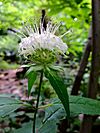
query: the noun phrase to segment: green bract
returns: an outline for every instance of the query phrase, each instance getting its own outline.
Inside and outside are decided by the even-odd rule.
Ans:
[[[35,62],[36,64],[40,64],[44,66],[48,65],[46,64],[51,64],[57,60],[57,56],[56,58],[57,55],[52,51],[50,51],[46,49],[37,49],[29,58],[30,60]]]

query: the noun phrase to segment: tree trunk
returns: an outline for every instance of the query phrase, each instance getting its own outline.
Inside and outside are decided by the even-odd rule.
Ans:
[[[93,18],[92,23],[93,27],[92,32],[93,30],[92,35],[93,35],[92,46],[92,58],[91,69],[89,82],[88,93],[88,97],[95,99],[96,98],[98,83],[99,74],[100,70],[100,0],[92,0],[92,20]],[[81,126],[80,133],[91,133],[92,129],[93,121],[93,117],[88,115],[85,115]]]
[[[85,71],[86,65],[87,67],[88,60],[90,53],[91,49],[92,35],[92,27],[91,25],[89,35],[86,46],[84,52],[84,53],[82,57],[79,69],[77,74],[72,88],[71,95],[77,95],[80,88],[82,77],[83,79],[83,75]]]

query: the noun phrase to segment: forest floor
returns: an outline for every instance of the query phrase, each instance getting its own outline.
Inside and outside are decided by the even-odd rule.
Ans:
[[[24,78],[20,79],[22,78],[18,78],[18,74],[21,75],[19,74],[23,71],[20,69],[16,70],[18,69],[14,70],[0,70],[0,95],[3,96],[3,95],[6,96],[17,97],[19,99],[24,100],[28,100],[27,93],[27,79]],[[14,125],[15,129],[17,127],[21,127],[22,123],[22,122],[26,122],[27,121],[26,119],[30,120],[28,119],[30,118],[27,118],[25,111],[19,111],[19,112],[23,112],[22,116],[17,117],[16,116],[14,120],[9,117],[8,117],[3,120],[1,118],[0,123],[0,133],[5,133],[6,129],[8,130],[9,128],[9,131],[12,126],[13,128],[13,123],[15,123]],[[17,112],[15,113],[16,115],[17,113]],[[5,120],[6,119],[8,120]]]
[[[26,98],[27,96],[26,92],[27,88],[27,79],[18,79],[16,74],[22,70],[16,70],[18,69],[14,70],[0,70],[0,94],[10,94],[15,95],[22,99]]]

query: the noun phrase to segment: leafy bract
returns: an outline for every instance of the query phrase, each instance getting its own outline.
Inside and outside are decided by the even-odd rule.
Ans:
[[[57,72],[62,71],[63,71],[63,68],[60,66],[59,66],[55,65],[57,66],[51,65],[50,64],[49,68],[55,71],[59,71]]]
[[[49,68],[46,68],[45,74],[52,86],[57,94],[63,105],[66,111],[68,119],[70,115],[69,106],[69,100],[67,91],[66,86],[64,83],[64,80],[59,76],[57,72]]]
[[[26,73],[26,76],[28,80],[28,96],[29,96],[33,85],[36,79],[37,75],[37,74],[34,70],[33,72],[32,66],[31,69],[30,67]]]
[[[43,68],[43,66],[42,65],[38,65],[32,64],[29,68],[27,72],[26,73],[27,76],[29,72],[30,73],[32,71],[37,72],[42,70]]]

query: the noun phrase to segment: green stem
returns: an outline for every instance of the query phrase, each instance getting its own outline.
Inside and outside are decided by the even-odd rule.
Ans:
[[[39,87],[37,99],[36,108],[34,113],[33,124],[33,133],[35,133],[35,126],[36,120],[36,116],[38,109],[39,101],[41,88],[43,77],[43,69],[41,72],[40,78]]]

